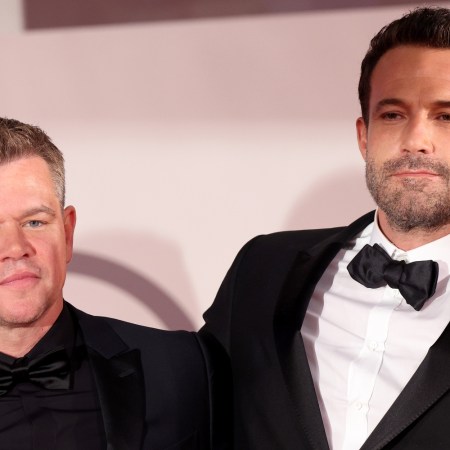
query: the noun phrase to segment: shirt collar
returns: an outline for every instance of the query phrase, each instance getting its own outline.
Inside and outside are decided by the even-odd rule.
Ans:
[[[70,355],[72,354],[76,335],[76,331],[74,323],[69,310],[65,304],[64,305],[63,309],[55,322],[45,335],[38,342],[25,356],[30,357],[34,357],[51,351],[59,347],[64,346]],[[0,352],[0,360],[9,364],[12,364],[16,358]]]
[[[450,259],[450,234],[421,246],[408,251],[401,250],[388,240],[381,230],[378,223],[378,211],[377,209],[370,237],[370,245],[379,244],[394,260],[404,260],[407,262],[411,262],[427,260],[433,260],[439,263],[439,279],[441,279],[449,274]]]
[[[69,311],[66,305],[64,305],[62,310],[56,321],[49,330],[33,348],[28,354],[27,356],[33,357],[42,354],[44,354],[61,346],[65,347],[69,354],[74,346],[75,330],[74,324]]]

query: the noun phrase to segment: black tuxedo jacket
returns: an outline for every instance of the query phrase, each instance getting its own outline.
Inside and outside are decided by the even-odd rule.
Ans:
[[[239,450],[324,450],[329,449],[302,339],[299,331],[310,299],[316,284],[335,255],[346,243],[373,220],[373,211],[345,228],[284,232],[255,238],[242,249],[228,273],[211,308],[205,314],[205,325],[200,332],[206,342],[218,344],[226,357],[221,361],[224,366],[230,363],[232,386],[224,384],[223,391],[232,389],[234,446]],[[425,450],[450,449],[450,325],[430,349],[418,369],[392,406],[361,448],[364,450],[386,449]]]
[[[70,311],[77,322],[86,346],[100,402],[109,450],[205,450],[211,448],[210,440],[209,369],[197,337],[194,333],[161,331],[107,318],[91,316],[68,305]]]

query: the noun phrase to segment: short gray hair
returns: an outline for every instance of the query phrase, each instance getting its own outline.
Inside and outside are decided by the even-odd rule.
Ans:
[[[65,177],[64,160],[62,152],[55,146],[47,134],[37,126],[29,125],[13,119],[4,118],[0,118],[0,165],[8,163],[23,158],[36,156],[42,158],[48,165],[55,187],[55,191],[62,208],[64,208],[65,200]]]

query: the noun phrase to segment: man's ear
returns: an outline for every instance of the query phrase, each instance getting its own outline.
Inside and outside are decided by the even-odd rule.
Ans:
[[[356,126],[358,145],[363,158],[366,160],[367,146],[367,127],[365,122],[363,118],[359,117],[356,122]]]
[[[72,257],[73,253],[73,241],[74,233],[76,222],[76,209],[72,206],[67,206],[64,210],[63,215],[65,235],[66,249],[66,262],[69,263]]]

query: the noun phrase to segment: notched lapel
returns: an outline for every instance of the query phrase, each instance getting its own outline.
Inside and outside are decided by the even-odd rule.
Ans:
[[[145,416],[145,388],[139,350],[135,349],[115,356],[108,359],[89,348],[89,355],[96,381],[101,406],[108,445],[108,450],[140,450],[144,428]]]
[[[325,239],[314,245],[309,248],[299,251],[296,259],[292,267],[287,276],[278,301],[275,313],[275,325],[280,324],[282,329],[285,329],[287,325],[291,333],[300,329],[309,301],[317,283],[332,260],[341,249],[357,234],[363,230],[367,225],[373,221],[374,216],[374,212],[372,211],[357,220],[347,227],[333,234],[327,234]]]
[[[107,450],[140,450],[143,437],[145,422],[145,386],[140,353],[139,349],[130,349],[127,345],[103,318],[92,316],[76,309],[72,305],[66,304],[78,323],[86,346],[98,393],[105,428],[107,443]]]

